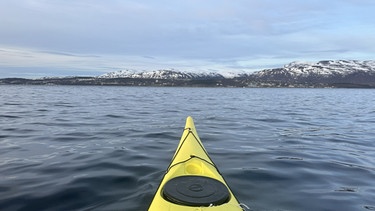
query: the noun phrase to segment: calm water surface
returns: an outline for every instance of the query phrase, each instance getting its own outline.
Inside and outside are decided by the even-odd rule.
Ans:
[[[246,204],[253,210],[375,210],[375,90],[357,89],[263,89],[199,88],[156,88],[80,86],[0,86],[0,210],[146,210],[180,139],[187,115],[193,116],[199,134],[206,148],[240,201]]]

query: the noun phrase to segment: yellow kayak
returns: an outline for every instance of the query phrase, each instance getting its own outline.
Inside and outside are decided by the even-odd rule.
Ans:
[[[235,197],[224,179],[204,148],[196,131],[192,117],[187,117],[186,124],[182,136],[176,151],[168,168],[156,192],[149,208],[149,211],[197,211],[201,210],[214,211],[242,211],[243,209],[241,205]]]

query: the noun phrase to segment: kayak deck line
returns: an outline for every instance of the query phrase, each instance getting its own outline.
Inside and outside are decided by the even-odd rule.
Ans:
[[[216,169],[221,176],[221,174],[219,170],[212,160],[210,158],[208,154],[203,146],[198,140],[197,138],[191,130],[191,128],[186,128],[183,130],[187,130],[189,131],[185,138],[182,142],[180,146],[176,151],[175,155],[177,154],[182,147],[189,135],[192,135],[197,142],[204,150],[207,156],[210,160],[211,161],[207,161],[207,160],[193,154],[191,154],[189,158],[183,161],[181,161],[172,165],[173,159],[174,161],[175,156],[172,159],[172,161],[166,172],[167,174],[169,171],[169,170],[177,165],[184,163],[188,161],[193,158],[197,158],[201,160],[206,162],[207,164],[211,165],[216,168]]]
[[[243,204],[239,203],[232,191],[217,167],[208,154],[199,137],[192,118],[188,116],[180,141],[168,167],[164,174],[162,179],[157,189],[149,208],[149,211],[195,211],[199,210],[220,211],[241,211],[245,209]]]
[[[200,159],[201,160],[214,167],[218,170],[217,166],[215,164],[211,163],[204,159],[194,155],[190,155],[190,156],[191,157],[186,160],[179,162],[175,164],[174,164],[167,169],[166,173],[168,173],[170,169],[180,164],[182,164],[189,161],[190,160],[194,158]],[[220,174],[220,175],[222,174],[218,171]]]

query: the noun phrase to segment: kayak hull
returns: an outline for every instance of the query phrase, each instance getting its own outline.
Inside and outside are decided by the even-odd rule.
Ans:
[[[218,211],[239,210],[243,210],[242,208],[214,163],[203,146],[201,141],[198,135],[192,118],[188,117],[186,121],[186,125],[177,149],[167,170],[156,192],[149,208],[149,211],[171,210],[175,211],[206,210]],[[172,195],[170,198],[168,194]],[[216,197],[216,199],[209,200]]]

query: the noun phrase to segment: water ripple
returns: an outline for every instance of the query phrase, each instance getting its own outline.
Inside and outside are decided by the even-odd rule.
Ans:
[[[194,116],[198,132],[207,150],[239,200],[256,210],[374,210],[375,186],[375,144],[372,139],[375,135],[375,112],[371,101],[375,96],[373,90],[307,89],[222,89],[164,88],[52,86],[0,86],[0,210],[125,210],[146,210],[178,144],[186,116]]]

